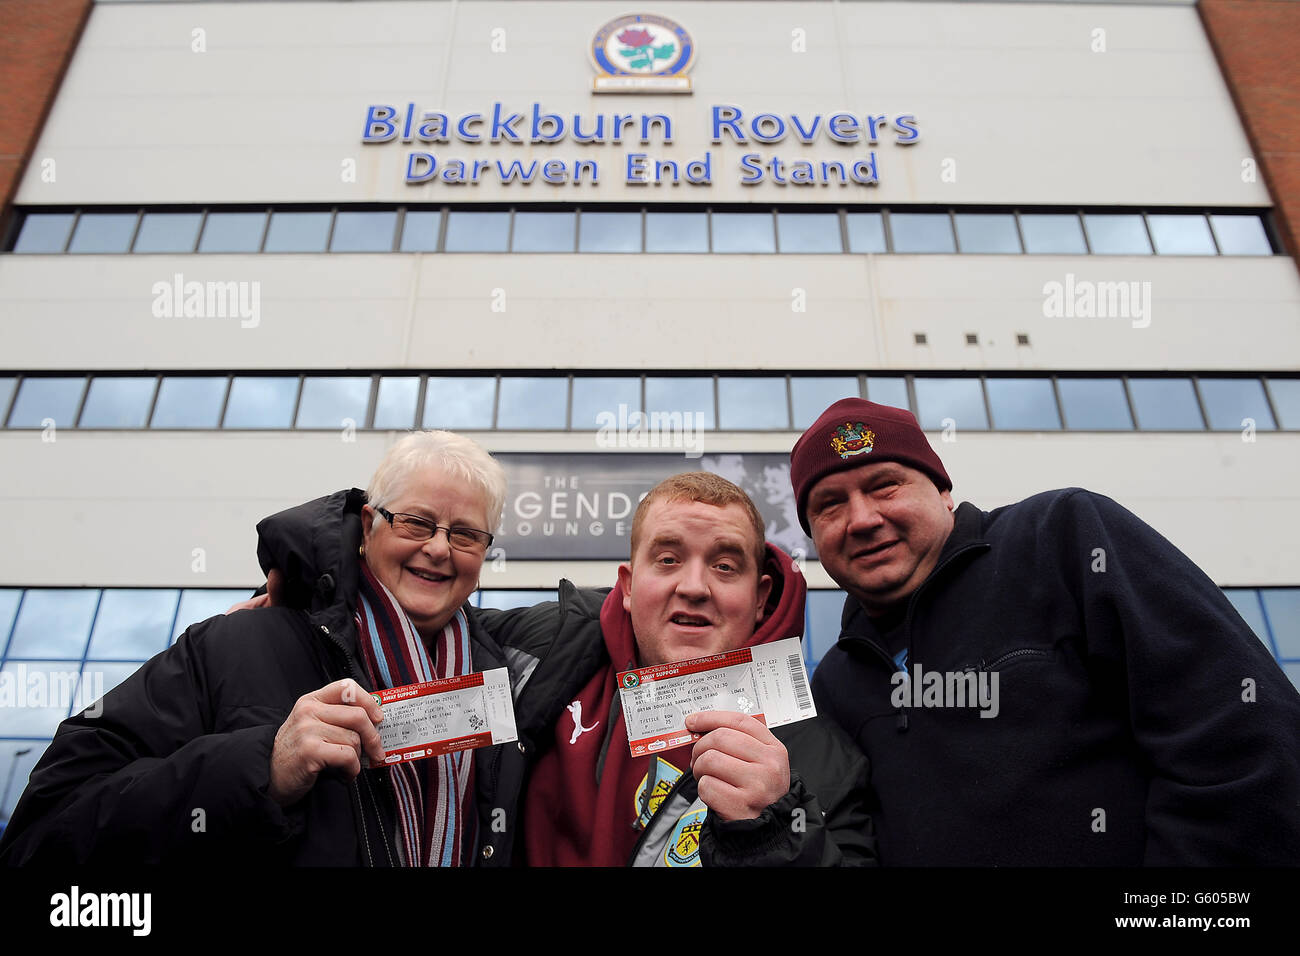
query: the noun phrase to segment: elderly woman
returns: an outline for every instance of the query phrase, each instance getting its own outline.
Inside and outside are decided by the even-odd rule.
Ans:
[[[102,717],[84,713],[66,720],[35,770],[0,844],[0,861],[214,861],[387,866],[461,865],[509,856],[499,802],[497,781],[522,778],[522,749],[510,744],[385,767],[377,729],[383,713],[369,691],[507,665],[501,651],[466,612],[506,496],[504,471],[478,444],[448,432],[423,432],[400,439],[381,462],[365,495],[354,488],[281,513],[259,524],[259,557],[265,569],[278,568],[288,606],[238,612],[199,623],[105,697]]]

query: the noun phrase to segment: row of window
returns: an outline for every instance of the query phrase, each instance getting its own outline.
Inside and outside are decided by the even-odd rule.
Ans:
[[[1274,249],[1259,213],[1024,212],[786,211],[657,211],[422,209],[399,207],[386,210],[149,211],[26,212],[11,249],[18,253],[316,253],[329,252],[708,253],[954,253],[1148,255],[1272,255]]]
[[[1009,376],[844,375],[840,376],[719,376],[271,375],[101,375],[0,377],[0,419],[8,428],[163,429],[357,429],[562,430],[637,429],[641,414],[692,414],[693,426],[704,429],[789,431],[806,429],[833,401],[852,395],[911,410],[927,430],[1106,431],[1300,430],[1300,377],[1148,376],[1072,377],[1042,374]]]
[[[0,799],[0,820],[8,820],[33,767],[43,753],[60,721],[88,706],[132,674],[147,659],[169,646],[189,624],[225,610],[250,594],[247,590],[107,589],[0,589],[0,676],[22,699],[0,709],[0,779],[7,781]],[[1295,684],[1300,689],[1300,588],[1231,588],[1225,594]],[[843,592],[817,589],[807,595],[804,653],[810,673],[838,638]],[[492,591],[477,591],[472,603],[484,607],[517,607],[555,599],[554,590]]]

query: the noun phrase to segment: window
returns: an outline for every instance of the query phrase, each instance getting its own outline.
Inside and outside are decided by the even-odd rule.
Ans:
[[[127,253],[138,217],[136,213],[83,213],[78,221],[68,248],[69,253]]]
[[[754,429],[786,429],[790,428],[785,382],[785,378],[741,377],[720,376],[718,382],[719,428],[745,430]]]
[[[445,246],[446,252],[503,252],[507,250],[510,226],[510,212],[453,212],[448,213]]]
[[[1258,216],[1248,215],[1210,215],[1210,221],[1222,255],[1272,255],[1272,249],[1262,221]]]
[[[10,401],[13,396],[16,384],[16,378],[10,377],[4,377],[0,379],[0,422],[4,421],[9,408]]]
[[[641,214],[637,212],[582,212],[579,221],[579,251],[587,253],[639,253],[642,247],[641,226]]]
[[[325,252],[330,226],[331,212],[274,212],[271,217],[270,227],[267,234],[264,251],[271,253]]]
[[[186,589],[181,592],[181,598],[173,629],[172,644],[190,626],[226,612],[233,604],[252,597],[251,591],[245,590],[217,589]]]
[[[515,212],[512,252],[521,253],[562,252],[574,252],[576,219],[573,212]]]
[[[1204,216],[1184,215],[1153,215],[1147,217],[1156,252],[1161,255],[1216,255],[1216,250],[1208,223]]]
[[[637,414],[641,409],[641,386],[639,378],[625,377],[575,377],[573,383],[572,428],[578,430],[594,430],[600,426],[598,416],[605,412],[613,416],[619,427],[631,427],[639,421]]]
[[[439,232],[441,225],[441,211],[412,211],[408,210],[404,217],[400,250],[404,252],[432,252],[437,250]]]
[[[223,253],[256,252],[260,249],[267,219],[266,212],[210,212],[207,217],[199,243],[199,251],[203,253]]]
[[[299,382],[298,377],[250,377],[236,376],[232,381],[228,403],[223,424],[224,428],[257,428],[288,429],[292,423]]]
[[[86,383],[83,377],[54,378],[27,378],[22,381],[8,423],[9,428],[21,427],[44,428],[47,419],[52,420],[57,427],[73,427],[80,400]]]
[[[568,383],[567,378],[515,377],[502,378],[497,427],[503,429],[562,429],[566,428]]]
[[[1282,658],[1300,658],[1300,588],[1262,588],[1259,592],[1268,623],[1277,646],[1278,655]]]
[[[859,386],[857,376],[840,376],[836,377],[815,378],[793,377],[790,382],[794,421],[793,428],[799,430],[806,429],[832,404],[842,398],[859,396]]]
[[[493,427],[493,414],[496,391],[496,379],[492,377],[431,377],[427,379],[425,404],[422,424],[423,428],[458,429],[489,429]]]
[[[1079,216],[1072,214],[1021,214],[1020,221],[1026,252],[1032,254],[1087,254],[1087,248]]]
[[[34,213],[25,216],[20,234],[14,248],[15,253],[60,253],[64,251],[75,219],[75,213]]]
[[[397,218],[397,212],[378,211],[338,212],[330,243],[330,250],[336,252],[386,252],[392,250]]]
[[[838,215],[834,213],[782,213],[777,214],[777,227],[779,247],[782,253],[841,253],[843,249]]]
[[[1120,255],[1150,255],[1152,250],[1142,216],[1134,214],[1085,214],[1085,225],[1093,254]]]
[[[101,377],[92,379],[78,426],[85,428],[141,428],[145,425],[157,380],[152,377]]]
[[[961,253],[1020,253],[1022,249],[1014,215],[1009,214],[957,214],[954,218]]]
[[[151,423],[151,428],[197,428],[212,429],[218,426],[229,379],[225,376],[206,377],[164,377],[159,392]]]
[[[893,239],[893,248],[896,253],[951,253],[956,251],[950,217],[947,213],[890,213],[889,224]]]
[[[646,393],[646,411],[652,414],[656,412],[677,413],[691,412],[693,421],[711,430],[715,425],[713,379],[709,377],[647,377],[645,381]]]
[[[922,428],[934,430],[949,427],[948,422],[953,423],[958,430],[985,430],[989,427],[979,379],[915,378],[914,383],[918,407],[918,418]]]
[[[870,213],[849,213],[845,215],[849,247],[851,253],[884,253],[887,249],[882,213],[877,212]]]
[[[1118,379],[1083,379],[1061,378],[1058,384],[1066,426],[1071,429],[1100,431],[1133,429],[1133,423],[1122,381]]]
[[[202,220],[202,213],[178,213],[146,212],[143,217],[133,248],[135,253],[192,253],[195,249]]]
[[[99,589],[27,589],[20,607],[7,653],[7,658],[81,659],[86,648],[100,595]]]
[[[1146,430],[1200,430],[1205,427],[1190,379],[1130,378],[1129,384],[1139,428]]]
[[[1051,381],[1045,378],[989,378],[986,385],[994,427],[1000,429],[1029,430],[1059,430],[1061,425]]]
[[[1275,424],[1267,403],[1262,383],[1259,379],[1209,378],[1200,378],[1198,383],[1211,430],[1239,431],[1246,427],[1245,419],[1253,420],[1255,430],[1275,430]]]
[[[374,416],[374,427],[378,429],[410,429],[414,427],[419,385],[419,378],[414,376],[404,377],[381,377]]]
[[[296,428],[344,429],[350,421],[352,428],[365,426],[371,383],[370,377],[307,377],[304,381],[300,405],[297,413]]]
[[[86,657],[104,660],[123,659],[140,660],[149,658],[167,647],[177,608],[179,594],[176,590],[106,589],[100,602]]]
[[[1280,421],[1280,427],[1287,429],[1300,429],[1300,379],[1287,379],[1273,378],[1268,380],[1268,388]]]
[[[649,211],[646,215],[646,251],[662,253],[701,253],[709,251],[709,229],[708,214],[701,212],[666,213]]]
[[[905,377],[892,377],[870,376],[867,379],[867,399],[875,403],[903,409],[911,410]]]
[[[712,214],[712,248],[715,253],[772,253],[776,252],[772,215],[768,213],[725,213],[720,212]]]

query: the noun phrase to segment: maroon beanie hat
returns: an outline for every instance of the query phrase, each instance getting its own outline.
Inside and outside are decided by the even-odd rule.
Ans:
[[[799,520],[805,532],[812,535],[806,515],[807,500],[813,486],[824,477],[833,473],[883,461],[898,462],[921,471],[930,477],[940,491],[951,490],[952,483],[939,459],[910,411],[867,401],[860,398],[844,398],[832,404],[800,438],[792,449],[790,475],[796,498]]]

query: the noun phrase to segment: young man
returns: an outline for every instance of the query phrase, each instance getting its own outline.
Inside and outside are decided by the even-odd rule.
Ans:
[[[688,728],[703,735],[695,744],[644,757],[631,757],[614,674],[638,666],[680,661],[802,634],[806,585],[785,554],[764,542],[762,520],[750,499],[730,481],[709,473],[688,473],[663,481],[640,503],[632,527],[632,553],[613,590],[583,590],[561,581],[559,602],[516,611],[483,613],[483,624],[505,647],[550,645],[518,694],[521,710],[559,715],[537,742],[539,754],[523,795],[522,861],[530,865],[831,865],[872,863],[875,853],[867,808],[866,764],[846,735],[819,717],[772,730],[740,713],[711,712],[691,716]]]
[[[1112,500],[1077,488],[1048,492],[986,514],[967,502],[955,509],[949,477],[910,412],[853,398],[835,402],[802,436],[791,453],[791,477],[801,521],[828,573],[847,591],[840,642],[822,660],[812,684],[819,709],[851,732],[869,759],[882,865],[1071,865],[1297,864],[1300,853],[1300,696],[1215,584],[1164,538]]]

